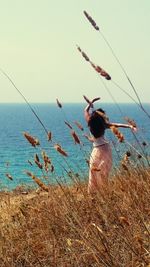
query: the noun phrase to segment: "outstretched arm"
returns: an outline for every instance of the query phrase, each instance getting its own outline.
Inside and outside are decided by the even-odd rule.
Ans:
[[[114,126],[115,127],[119,128],[120,127],[125,128],[129,128],[135,131],[136,131],[136,127],[133,126],[133,125],[118,123],[108,123],[108,128],[110,128]]]

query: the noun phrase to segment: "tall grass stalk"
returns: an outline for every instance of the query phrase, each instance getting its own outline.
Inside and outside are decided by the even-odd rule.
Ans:
[[[112,47],[108,41],[105,36],[97,25],[93,18],[85,11],[83,12],[86,17],[90,23],[91,23],[95,30],[97,30],[100,34],[110,50],[112,54],[116,60],[128,81],[135,94],[135,96],[136,96],[142,111],[150,118],[150,114],[146,111],[141,101],[136,89],[131,80],[125,69],[117,56]],[[131,95],[130,98],[132,98]],[[126,93],[127,95],[127,92]]]
[[[49,133],[44,124],[39,117],[31,105],[26,98],[18,88],[8,74],[0,68],[0,72],[6,77],[17,91],[21,96],[24,100],[30,109],[31,111],[37,119],[43,128],[47,135],[49,134],[47,133]]]

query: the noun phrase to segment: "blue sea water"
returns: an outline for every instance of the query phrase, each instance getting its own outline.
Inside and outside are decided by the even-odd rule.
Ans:
[[[83,133],[89,133],[83,115],[83,110],[86,104],[73,104],[64,104],[63,109],[59,109],[56,104],[32,104],[32,106],[48,130],[52,132],[53,139],[53,143],[47,141],[47,136],[39,122],[26,104],[0,104],[0,188],[1,190],[5,188],[11,189],[21,184],[32,185],[33,183],[31,178],[26,175],[25,171],[33,172],[36,176],[40,177],[44,175],[39,168],[34,163],[34,156],[37,152],[42,162],[41,151],[45,150],[51,159],[55,169],[54,173],[49,175],[48,182],[53,183],[64,181],[69,182],[69,178],[67,172],[72,171],[76,174],[80,175],[82,179],[88,177],[88,167],[85,159],[88,159],[92,148],[90,143],[83,135]],[[101,106],[106,112],[110,120],[114,122],[124,122],[123,115],[134,119],[138,127],[138,132],[136,133],[136,137],[141,145],[143,141],[146,141],[147,145],[146,149],[148,150],[150,138],[150,120],[141,109],[134,104],[118,104],[122,112],[121,114],[120,112],[115,104],[102,104]],[[141,151],[141,149],[135,138],[129,129],[121,129],[121,130],[125,137],[125,143],[119,144],[118,141],[108,129],[106,136],[112,144],[113,150],[113,158],[114,166],[117,166],[124,152],[128,150],[133,146],[135,150]],[[68,121],[80,137],[82,141],[82,145],[75,145],[73,139],[70,134],[70,129],[65,125],[64,121]],[[40,142],[40,146],[36,148],[32,147],[24,137],[22,132],[26,132],[38,138]],[[67,152],[69,156],[65,158],[55,151],[53,147],[54,143],[59,143]],[[76,121],[80,122],[84,128],[84,132],[80,131],[74,123]],[[10,173],[13,178],[12,182],[6,177],[6,173]],[[146,104],[145,105],[146,110],[150,113],[150,105]],[[32,162],[33,166],[29,164],[28,159]]]

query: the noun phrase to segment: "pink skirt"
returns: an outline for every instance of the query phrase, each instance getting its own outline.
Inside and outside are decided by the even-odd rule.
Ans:
[[[98,190],[102,188],[102,186],[107,184],[108,180],[108,177],[111,170],[112,164],[112,153],[111,148],[109,143],[106,143],[106,144],[98,146],[93,148],[90,158],[90,164],[89,177],[88,192],[91,193]]]

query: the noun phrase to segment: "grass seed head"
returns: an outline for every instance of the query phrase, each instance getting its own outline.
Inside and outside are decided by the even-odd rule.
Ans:
[[[127,158],[128,157],[132,156],[131,155],[131,152],[130,151],[126,151]]]
[[[32,166],[33,166],[32,162],[29,160],[28,159],[28,163]]]
[[[99,31],[99,28],[93,18],[85,11],[83,12],[86,17],[91,24],[94,28],[95,30]]]
[[[62,149],[61,145],[57,144],[55,144],[54,147],[56,150],[57,151],[62,155],[66,157],[68,156],[67,152],[66,151]]]
[[[111,80],[111,77],[106,71],[99,67],[98,65],[95,70],[99,73],[100,73],[101,76],[105,77],[106,80]],[[97,69],[98,66],[98,70]],[[101,70],[100,71],[100,69],[101,69]]]
[[[49,190],[48,186],[47,186],[38,178],[33,174],[31,172],[27,171],[26,170],[26,174],[32,178],[37,185],[45,191],[48,192]]]
[[[114,126],[111,126],[110,128],[116,137],[118,138],[119,142],[123,142],[124,141],[124,137],[122,133]]]
[[[71,129],[73,129],[71,125],[66,121],[65,120],[65,124]]]
[[[77,47],[78,51],[81,52],[83,51],[81,49],[78,45]]]
[[[37,154],[35,154],[35,160],[38,162],[40,162],[39,158]]]
[[[27,171],[26,170],[26,174],[30,177],[32,177],[33,174],[31,172]]]
[[[6,173],[6,177],[10,180],[12,181],[13,179],[12,175],[11,175],[8,173]]]
[[[47,135],[47,140],[50,141],[52,140],[52,133],[49,131]]]
[[[84,129],[80,123],[76,121],[74,122],[77,127],[82,131],[84,131]]]
[[[82,54],[83,58],[87,61],[90,62],[90,60],[86,53],[85,52],[81,50],[81,48],[77,46],[78,51]]]
[[[50,159],[44,150],[43,152],[42,150],[42,154],[41,152],[42,156],[42,159],[43,157],[45,171],[48,172],[49,170],[49,165],[51,164],[51,160]]]
[[[40,162],[40,160],[37,154],[35,154],[34,161],[37,166],[41,169],[43,169],[43,166]]]
[[[54,166],[52,164],[50,170],[53,174],[54,170]]]
[[[102,69],[100,66],[96,66],[94,67],[97,72],[100,73],[101,73]]]
[[[80,140],[78,136],[75,131],[71,131],[71,134],[74,140],[75,144],[81,144]]]
[[[41,153],[45,164],[51,164],[51,160],[50,159],[46,153],[45,151],[41,151],[43,152]]]
[[[62,104],[60,103],[58,99],[56,99],[57,104],[59,108],[62,108]]]
[[[33,147],[35,147],[39,145],[40,145],[40,143],[38,139],[30,135],[29,133],[25,132],[23,134],[24,136]]]
[[[94,68],[96,72],[100,74],[101,76],[105,77],[106,80],[111,80],[111,76],[103,69],[99,66],[97,64],[97,66],[92,62],[90,62],[92,67]]]
[[[32,178],[40,188],[41,188],[45,191],[48,192],[49,191],[48,186],[47,186],[38,178],[34,176],[32,176]]]
[[[125,162],[123,161],[122,160],[121,165],[125,171],[128,171],[128,168]]]
[[[82,55],[86,61],[90,61],[90,60],[86,53],[82,51]]]
[[[147,144],[144,140],[142,143],[143,146],[147,146]]]
[[[36,160],[35,161],[36,165],[41,169],[43,169],[43,167],[42,163],[41,163]]]

